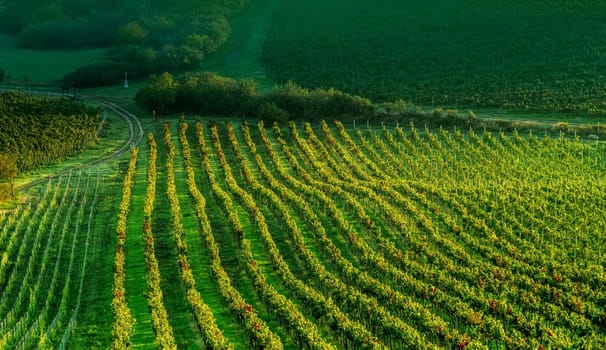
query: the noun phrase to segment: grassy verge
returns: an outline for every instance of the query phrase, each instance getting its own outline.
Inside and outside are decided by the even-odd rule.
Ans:
[[[113,255],[108,253],[107,247],[116,246],[114,233],[116,221],[115,211],[121,191],[121,179],[118,175],[103,176],[99,188],[99,201],[91,227],[91,238],[83,291],[81,307],[77,317],[77,322],[72,333],[69,343],[70,348],[104,349],[109,347],[111,340],[111,331],[113,320],[110,306],[112,298],[111,289],[106,287],[112,285],[113,279]]]
[[[126,263],[125,261],[126,279],[125,284],[127,305],[131,310],[131,314],[135,321],[133,332],[131,338],[132,343],[145,347],[152,347],[155,343],[155,335],[151,323],[150,315],[146,298],[147,288],[147,275],[144,257],[145,244],[142,236],[143,218],[143,206],[147,185],[147,171],[148,167],[147,162],[149,158],[147,144],[141,143],[139,150],[139,159],[132,190],[132,195],[131,210],[128,221],[125,248]]]

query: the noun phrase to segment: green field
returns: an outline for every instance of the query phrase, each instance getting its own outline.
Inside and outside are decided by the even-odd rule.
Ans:
[[[0,33],[0,49],[3,53],[0,56],[0,67],[4,70],[7,75],[7,80],[17,83],[53,83],[62,79],[64,75],[72,71],[86,63],[97,61],[103,57],[105,50],[101,49],[71,50],[29,50],[16,48],[16,39],[5,34]]]
[[[545,0],[528,2],[501,0],[489,2],[473,0],[455,1],[409,1],[405,3],[387,0],[369,1],[323,0],[301,1],[282,1],[274,16],[262,52],[262,63],[270,79],[281,83],[290,79],[305,87],[332,87],[379,101],[402,99],[423,106],[483,107],[549,111],[604,111],[606,43],[602,15],[606,9],[603,1],[559,0]]]

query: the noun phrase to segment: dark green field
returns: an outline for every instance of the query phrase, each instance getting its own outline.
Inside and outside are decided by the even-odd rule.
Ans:
[[[483,1],[474,0],[452,1],[445,0],[427,1],[413,0],[404,2],[387,0],[333,1],[314,0],[306,1],[287,0],[282,2],[272,21],[271,28],[263,47],[262,62],[270,77],[278,82],[292,80],[306,87],[332,87],[380,101],[401,99],[426,106],[504,107],[517,110],[568,111],[592,111],[606,109],[603,97],[606,92],[606,27],[602,24],[606,11],[606,3],[600,1],[560,0],[522,1],[511,0]]]

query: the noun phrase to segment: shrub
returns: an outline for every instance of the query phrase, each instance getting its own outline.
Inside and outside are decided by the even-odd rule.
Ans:
[[[260,119],[264,121],[266,125],[271,125],[274,123],[283,124],[289,120],[289,113],[278,106],[274,102],[266,101],[261,103],[257,110],[256,114]]]
[[[148,84],[137,92],[135,96],[135,99],[138,104],[150,110],[157,111],[163,114],[166,109],[176,101],[177,91],[178,84],[170,73],[165,72],[157,76],[152,76]]]
[[[237,82],[233,79],[220,76],[214,73],[206,72],[200,73],[188,74],[180,85],[178,92],[177,103],[181,108],[189,109],[198,113],[209,114],[234,114],[240,110],[239,86]]]

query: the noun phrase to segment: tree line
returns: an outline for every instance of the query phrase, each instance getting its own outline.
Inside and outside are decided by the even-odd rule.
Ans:
[[[43,2],[32,0],[5,0],[0,7],[0,31],[16,37],[18,47],[41,50],[59,49],[108,48],[107,52],[101,60],[89,63],[63,76],[63,88],[80,88],[120,83],[127,71],[129,78],[147,78],[150,74],[164,71],[181,72],[195,67],[209,54],[213,52],[225,42],[231,30],[228,18],[248,4],[251,0],[205,0],[201,1],[187,0],[177,2],[165,0],[146,0],[106,1],[86,0],[82,1],[62,0]]]
[[[145,86],[138,91],[135,97],[138,104],[152,113],[160,114],[184,112],[211,115],[226,115],[262,119],[268,121],[284,122],[291,119],[300,118],[311,120],[319,118],[356,117],[373,115],[373,107],[370,100],[332,89],[305,89],[291,82],[274,86],[268,93],[261,93],[254,81],[246,79],[240,80],[224,77],[211,72],[191,73],[177,80],[171,73],[166,72],[159,75],[153,75]]]
[[[78,88],[107,85],[119,83],[127,71],[130,79],[146,78],[151,74],[167,71],[174,72],[183,72],[195,68],[210,54],[216,51],[227,39],[231,30],[228,18],[247,4],[250,0],[236,0],[228,1],[209,0],[203,1],[182,1],[176,4],[166,1],[145,2],[132,11],[133,15],[124,18],[118,25],[102,26],[111,28],[111,38],[106,44],[109,48],[105,56],[102,60],[88,64],[64,76],[63,81],[63,88],[74,87]]]

